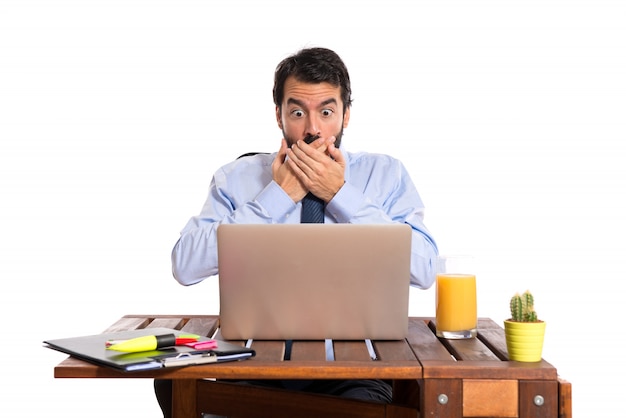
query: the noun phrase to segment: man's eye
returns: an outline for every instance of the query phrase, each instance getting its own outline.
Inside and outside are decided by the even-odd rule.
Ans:
[[[323,110],[322,111],[322,115],[326,117],[332,116],[333,112],[334,114],[333,110],[329,109],[325,109]]]
[[[291,112],[292,116],[299,118],[303,116],[304,116],[304,112],[301,110],[294,110]]]

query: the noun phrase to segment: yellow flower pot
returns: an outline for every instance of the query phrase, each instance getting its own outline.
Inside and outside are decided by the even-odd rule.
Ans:
[[[539,362],[542,358],[542,352],[546,323],[542,321],[538,322],[517,322],[509,320],[504,320],[505,330],[505,335],[508,354],[510,360],[522,362]]]

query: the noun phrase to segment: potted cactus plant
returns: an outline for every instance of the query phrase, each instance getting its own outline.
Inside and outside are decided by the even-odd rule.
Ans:
[[[510,303],[511,318],[504,321],[505,329],[505,335],[509,359],[522,362],[536,362],[541,361],[546,322],[538,319],[537,314],[534,309],[534,297],[528,290],[521,295],[518,293],[511,298]]]

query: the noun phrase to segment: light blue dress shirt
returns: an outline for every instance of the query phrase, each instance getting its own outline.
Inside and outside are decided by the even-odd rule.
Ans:
[[[222,167],[215,173],[211,183],[208,197],[199,215],[192,217],[182,231],[172,253],[173,276],[183,285],[191,285],[218,273],[216,230],[221,223],[300,223],[301,203],[295,203],[272,178],[271,164],[276,154],[258,154],[236,160]],[[434,259],[438,252],[436,244],[423,222],[424,205],[407,171],[400,161],[387,155],[367,153],[351,153],[341,150],[346,161],[345,184],[326,206],[325,222],[362,224],[406,223],[412,227],[411,285],[425,289],[431,286],[434,280]]]

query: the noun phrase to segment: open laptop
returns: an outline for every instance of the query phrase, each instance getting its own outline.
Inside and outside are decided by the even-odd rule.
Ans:
[[[355,340],[361,339],[394,340],[405,338],[408,330],[408,308],[410,277],[411,230],[409,225],[395,224],[370,224],[366,225],[344,224],[223,224],[217,229],[220,297],[220,325],[222,337],[231,340],[251,339],[272,340],[317,340],[322,339]]]

